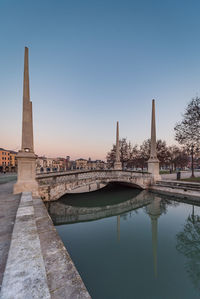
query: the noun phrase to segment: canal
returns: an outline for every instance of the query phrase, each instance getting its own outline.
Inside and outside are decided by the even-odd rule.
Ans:
[[[110,185],[100,190],[92,193],[64,195],[59,201],[48,204],[48,210],[56,227],[58,233],[71,256],[90,294],[93,299],[130,299],[170,299],[187,299],[200,298],[200,207],[175,200],[171,197],[163,196],[122,186]]]

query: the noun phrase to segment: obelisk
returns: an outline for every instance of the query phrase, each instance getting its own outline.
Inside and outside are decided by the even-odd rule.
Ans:
[[[151,142],[150,157],[148,161],[148,172],[152,173],[154,181],[162,179],[161,178],[159,172],[159,161],[157,157],[156,142],[156,129],[155,112],[155,101],[153,98],[152,103],[152,113],[151,130]]]
[[[116,136],[116,156],[114,164],[114,169],[117,170],[121,170],[122,168],[122,163],[120,161],[120,153],[119,138],[119,123],[117,120]]]
[[[17,182],[14,186],[14,194],[25,192],[32,192],[33,197],[38,195],[38,184],[35,179],[36,175],[36,156],[34,152],[33,139],[33,130],[32,107],[32,103],[30,100],[29,76],[28,55],[28,49],[29,48],[25,47],[24,62],[24,70],[23,93],[23,106],[22,129],[22,140],[21,151],[20,149],[17,155],[18,167],[18,173]]]

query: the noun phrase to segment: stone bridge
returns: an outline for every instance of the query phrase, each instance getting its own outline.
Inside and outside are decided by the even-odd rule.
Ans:
[[[99,189],[105,186],[111,182],[121,183],[132,186],[132,187],[142,189],[147,189],[153,182],[153,177],[151,173],[145,172],[128,171],[120,170],[94,170],[90,171],[75,171],[55,173],[38,174],[36,177],[39,187],[39,194],[44,201],[49,201],[58,200],[62,196],[67,193],[78,193],[94,191]]]

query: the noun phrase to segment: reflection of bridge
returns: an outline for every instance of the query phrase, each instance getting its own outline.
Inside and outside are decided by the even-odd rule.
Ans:
[[[119,125],[117,121],[116,142],[116,150],[114,166],[114,170],[110,171],[96,171],[72,174],[63,174],[58,173],[55,175],[50,174],[38,176],[36,181],[36,156],[34,152],[32,110],[32,102],[30,101],[29,80],[28,55],[28,48],[25,48],[24,69],[23,103],[22,139],[22,146],[17,156],[18,164],[18,180],[14,187],[14,193],[18,193],[26,191],[32,191],[33,195],[36,196],[40,195],[44,200],[55,200],[68,191],[73,190],[77,187],[90,186],[94,183],[101,183],[105,181],[106,183],[114,181],[133,184],[132,185],[145,189],[156,180],[160,179],[159,172],[159,163],[156,152],[156,137],[155,114],[155,100],[152,101],[152,112],[151,135],[151,147],[150,158],[148,161],[148,168],[149,174],[145,173],[139,173],[128,171],[123,171],[120,159],[119,127]]]
[[[71,223],[76,222],[88,221],[100,219],[102,218],[114,216],[120,214],[136,209],[140,208],[149,204],[152,202],[152,198],[154,196],[152,193],[152,197],[146,191],[142,191],[136,196],[129,200],[116,204],[112,205],[108,205],[100,207],[80,207],[67,205],[67,200],[66,202],[58,201],[49,204],[48,211],[55,225]],[[48,202],[47,205],[48,207]]]
[[[94,191],[103,187],[109,183],[112,182],[127,184],[134,187],[142,189],[147,189],[152,182],[152,177],[150,173],[146,173],[130,171],[114,170],[96,170],[92,171],[79,171],[62,173],[48,174],[43,174],[37,175],[37,179],[39,187],[39,193],[43,200],[47,201],[52,200],[57,200],[62,196],[67,193],[74,193]]]

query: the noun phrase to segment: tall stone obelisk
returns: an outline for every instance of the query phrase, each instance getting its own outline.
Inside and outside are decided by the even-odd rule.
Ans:
[[[18,167],[18,173],[17,182],[14,186],[14,194],[20,193],[25,191],[29,192],[31,191],[33,196],[38,196],[38,184],[35,179],[36,173],[36,156],[34,152],[33,139],[33,130],[32,107],[32,103],[30,100],[29,77],[28,54],[28,49],[29,48],[25,47],[24,64],[24,71],[23,94],[23,109],[22,132],[22,146],[17,155]]]
[[[122,168],[122,163],[120,161],[120,153],[119,138],[119,123],[117,120],[116,136],[116,159],[114,163],[114,169],[117,170],[121,170]]]
[[[156,129],[155,112],[155,101],[153,98],[152,103],[152,113],[151,130],[151,144],[150,157],[148,161],[148,172],[152,173],[154,180],[154,181],[162,179],[161,178],[159,172],[159,161],[157,157],[156,142]]]

